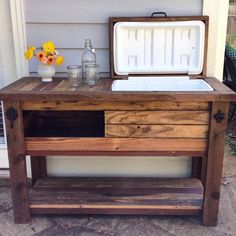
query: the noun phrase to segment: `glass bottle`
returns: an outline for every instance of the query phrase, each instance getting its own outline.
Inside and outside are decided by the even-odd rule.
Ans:
[[[90,39],[86,39],[85,42],[85,46],[84,51],[82,55],[82,70],[83,80],[86,84],[85,73],[85,65],[90,64],[96,64],[96,58],[95,49],[93,49],[91,42],[91,40]]]

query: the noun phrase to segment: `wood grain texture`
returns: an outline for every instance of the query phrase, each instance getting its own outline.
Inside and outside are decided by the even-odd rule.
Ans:
[[[194,102],[199,105],[214,101],[236,101],[236,95],[231,89],[224,89],[226,85],[220,85],[220,89],[210,92],[143,92],[115,92],[111,91],[112,80],[102,78],[98,81],[97,85],[91,88],[85,85],[77,88],[72,88],[69,83],[67,78],[56,77],[51,83],[43,84],[40,80],[40,78],[32,77],[25,77],[1,90],[0,91],[0,99],[3,100],[20,101],[37,102],[43,103],[48,101],[53,102],[79,102],[86,101],[91,103],[108,102],[128,102],[129,104],[147,102],[155,104],[156,102],[160,104],[163,103],[163,107],[167,106],[164,102],[176,103],[176,110],[181,110],[177,107],[184,103],[190,103]],[[215,87],[219,87],[220,82],[216,78],[207,79],[210,85],[214,84]],[[199,107],[191,108],[189,108],[184,110],[202,110]],[[140,110],[134,108],[131,110]]]
[[[191,176],[192,178],[196,178],[201,179],[201,170],[202,158],[204,157],[192,157],[192,171]]]
[[[169,138],[207,138],[208,136],[208,125],[105,125],[105,136],[108,137],[120,137],[124,138],[135,137],[141,137],[145,138],[146,137]]]
[[[112,151],[116,152],[123,151],[140,151],[142,152],[161,151],[178,152],[176,151],[195,152],[205,152],[207,148],[207,139],[176,139],[160,138],[162,139],[154,138],[94,138],[26,138],[26,154],[36,153],[42,151],[47,152],[54,152],[59,154],[63,154],[89,151],[100,152]]]
[[[217,102],[213,103],[212,110],[211,122],[209,138],[209,142],[208,153],[206,163],[206,169],[205,192],[204,198],[203,217],[203,225],[217,225],[220,195],[220,191],[222,172],[224,151],[225,133],[227,125],[228,103],[222,102]],[[219,123],[215,120],[214,115],[220,110],[224,115],[224,119]]]
[[[31,169],[32,181],[32,185],[34,185],[39,178],[43,178],[47,177],[47,160],[45,156],[31,156]]]
[[[28,0],[26,2],[26,22],[57,23],[106,23],[109,16],[150,16],[153,11],[157,10],[157,5],[159,11],[166,11],[168,15],[202,15],[202,2],[197,0],[192,0],[190,6],[187,0],[182,1],[178,0],[176,1],[168,0],[164,1],[158,0],[145,0],[147,1],[139,0],[135,1],[135,5],[132,0],[121,0],[118,5],[116,0],[104,0],[100,1],[86,0],[82,0],[78,1],[74,0],[69,0],[66,5],[63,0],[57,0],[56,2],[52,0],[48,0],[47,2],[41,2],[40,0],[36,0],[32,1]],[[186,5],[188,5],[188,11],[186,11]]]
[[[180,110],[189,111],[195,111],[193,110],[205,111],[209,110],[210,105],[206,102],[164,102],[154,101],[144,102],[140,101],[136,102],[103,102],[89,101],[59,102],[50,102],[46,101],[42,102],[34,102],[28,101],[22,103],[22,109],[25,110],[83,110],[98,110],[121,111],[138,110],[143,111],[147,110],[160,111],[182,111]]]
[[[28,191],[28,187],[26,169],[26,162],[24,144],[24,133],[23,128],[22,113],[20,108],[20,104],[16,102],[4,102],[4,112],[6,117],[6,112],[9,108],[13,108],[17,111],[18,115],[17,119],[12,123],[5,117],[6,130],[7,134],[8,154],[10,172],[11,190],[13,207],[14,221],[16,223],[28,223],[31,219],[29,207]]]
[[[105,123],[108,124],[208,124],[209,122],[209,112],[199,111],[160,111],[162,112],[154,111],[106,111],[105,114]]]
[[[84,213],[111,214],[140,214],[142,210],[146,214],[173,214],[186,214],[191,213],[195,214],[200,213],[202,208],[203,188],[199,180],[195,179],[162,179],[158,181],[153,178],[49,178],[47,179],[40,179],[36,184],[31,193],[31,203],[30,205],[32,212],[47,212],[51,211],[51,213],[63,211],[69,213]]]

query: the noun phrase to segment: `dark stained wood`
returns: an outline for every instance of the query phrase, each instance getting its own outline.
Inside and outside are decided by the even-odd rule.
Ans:
[[[24,116],[25,136],[28,137],[104,137],[104,111],[23,111]],[[28,117],[32,117],[33,122],[28,122]]]
[[[12,192],[15,222],[24,224],[30,220],[30,213],[47,213],[120,214],[199,214],[203,209],[203,225],[216,225],[218,211],[224,140],[227,118],[227,109],[229,101],[236,101],[236,94],[214,78],[206,78],[201,75],[216,91],[210,92],[111,92],[111,79],[101,79],[96,87],[89,88],[85,85],[75,89],[69,86],[67,79],[63,78],[56,78],[53,82],[46,85],[41,83],[39,78],[23,78],[0,91],[0,99],[4,100],[5,112],[10,106],[15,107],[19,115],[16,120],[10,121],[6,118],[9,149],[9,157],[11,170]],[[191,179],[190,181],[182,179],[168,181],[161,187],[161,180],[157,180],[123,179],[119,183],[118,179],[100,180],[110,184],[101,186],[101,182],[97,179],[81,180],[83,179],[70,180],[38,179],[47,175],[44,156],[49,155],[84,155],[104,156],[108,155],[139,156],[194,156],[192,176],[200,179]],[[37,131],[33,137],[24,137],[23,122],[26,131],[35,129],[34,123],[40,112],[44,124],[54,129],[59,127],[72,129],[76,128],[73,112],[82,112],[75,120],[85,119],[87,111],[96,111],[103,116],[102,125],[113,125],[148,126],[163,125],[182,126],[184,130],[179,130],[181,138],[158,138],[154,137],[142,138],[115,138],[93,137],[87,138],[69,137],[63,134],[63,137],[58,137],[54,131],[50,133],[49,137],[38,137]],[[28,190],[26,182],[25,154],[32,155],[33,177],[34,186],[29,211]],[[185,138],[183,131],[192,132],[186,128],[195,126],[203,127],[210,127],[209,134],[204,134],[204,138],[194,138],[189,135]],[[222,123],[217,123],[213,117],[219,110],[226,115]],[[202,207],[202,188],[194,187],[196,183],[202,182],[205,188],[204,202]],[[97,125],[95,116],[91,115],[91,121],[88,125]],[[86,184],[87,188],[79,186],[79,184]],[[61,112],[68,114],[61,117]],[[22,120],[22,113],[26,114]],[[53,127],[53,120],[56,126]]]
[[[14,218],[15,223],[26,223],[30,222],[31,218],[30,214],[29,205],[27,180],[26,167],[26,163],[24,143],[24,135],[22,117],[22,113],[20,108],[20,104],[17,102],[4,102],[4,111],[5,116],[9,108],[11,109],[15,109],[18,115],[14,121],[10,123],[9,118],[5,117],[6,130],[7,134],[8,154],[9,160],[10,173],[11,189],[13,206]]]
[[[192,172],[191,174],[192,178],[196,178],[201,179],[201,165],[202,161],[201,159],[203,158],[199,157],[192,157]]]
[[[206,155],[201,155],[203,156],[196,156],[192,157],[192,175],[191,173],[192,178],[196,178],[200,179],[203,185],[204,186],[205,186],[206,174],[206,162],[207,160]]]
[[[199,180],[195,179],[162,179],[158,181],[154,178],[49,178],[39,180],[36,184],[31,193],[31,203],[30,205],[32,212],[42,213],[74,213],[87,214],[91,213],[102,214],[177,214],[199,214],[202,208],[203,192],[203,188]]]
[[[47,177],[47,160],[45,156],[31,156],[31,165],[32,181],[32,185],[34,185],[38,179],[42,178]]]
[[[136,137],[145,138],[147,137],[152,138],[156,137],[157,138],[188,138],[192,139],[197,138],[207,138],[208,136],[208,125],[106,125],[105,128],[105,137],[113,137],[111,138],[120,137],[125,138]]]
[[[51,85],[48,89],[40,89],[40,78],[32,77],[26,77],[28,78],[23,78],[16,83],[14,83],[0,90],[0,100],[40,102],[44,102],[48,101],[53,102],[66,101],[75,102],[80,101],[99,102],[103,101],[104,102],[137,102],[153,101],[180,102],[199,102],[222,101],[236,101],[236,94],[230,89],[226,90],[224,85],[219,85],[222,83],[214,78],[209,79],[202,77],[211,85],[216,88],[218,87],[222,88],[211,92],[137,92],[115,92],[111,91],[111,85],[113,81],[110,79],[100,79],[98,83],[95,87],[91,88],[85,85],[77,88],[72,88],[69,84],[67,78],[55,78]],[[35,87],[36,83],[39,85]]]
[[[113,102],[104,101],[106,102],[92,101],[88,101],[58,102],[47,101],[41,102],[34,102],[28,101],[22,103],[22,110],[55,110],[74,111],[78,110],[83,111],[91,110],[96,111],[132,111],[136,110],[141,111],[195,111],[197,110],[198,112],[210,110],[210,104],[207,102],[166,102],[162,102],[158,101],[148,101],[126,102],[121,102],[117,101]]]
[[[204,186],[205,186],[206,178],[206,174],[207,160],[207,155],[206,155],[202,157],[201,162],[201,181]]]
[[[144,124],[156,125],[157,124],[171,124],[169,125],[178,124],[188,124],[186,125],[192,124],[196,125],[197,124],[209,124],[209,116],[210,116],[209,112],[205,111],[174,111],[168,110],[170,111],[106,111],[105,114],[105,123],[108,124]]]
[[[190,138],[182,139],[160,138],[26,138],[26,153],[30,155],[38,152],[42,153],[47,152],[52,152],[65,155],[71,153],[84,152],[88,151],[99,152],[122,152],[126,151],[155,152],[166,152],[164,151],[173,152],[183,151],[188,152],[205,152],[207,149],[207,139],[188,139]]]
[[[99,157],[100,156],[125,156],[123,157],[130,156],[156,156],[157,158],[160,156],[202,156],[206,155],[207,150],[197,151],[168,151],[170,150],[162,151],[112,151],[74,151],[66,150],[68,151],[63,151],[63,154],[67,156],[95,156]],[[57,156],[62,154],[62,151],[54,150],[28,150],[27,153],[29,155],[39,155],[43,156],[44,155]]]
[[[212,111],[210,128],[209,141],[208,153],[206,163],[206,176],[204,201],[203,214],[203,225],[217,225],[219,204],[220,192],[221,179],[222,175],[223,159],[224,151],[225,133],[227,125],[228,103],[222,102],[215,102],[212,107]],[[215,120],[214,116],[219,110],[224,114],[225,118],[219,123]]]

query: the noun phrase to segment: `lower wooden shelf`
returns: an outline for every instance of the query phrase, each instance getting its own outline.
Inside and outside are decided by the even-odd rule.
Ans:
[[[203,156],[207,153],[208,139],[186,138],[181,138],[177,139],[173,138],[87,138],[49,137],[51,138],[43,137],[26,137],[25,142],[26,154],[34,156],[34,155],[38,156],[57,155],[70,155],[74,156],[83,155],[97,155],[95,156],[104,155],[129,155],[129,153],[139,155],[164,155],[185,156],[183,155],[192,156]]]
[[[201,213],[203,201],[203,187],[200,180],[191,178],[177,179],[136,178],[46,178],[38,180],[31,190],[30,195],[30,204],[31,212],[35,214],[128,214],[159,215],[196,215]]]

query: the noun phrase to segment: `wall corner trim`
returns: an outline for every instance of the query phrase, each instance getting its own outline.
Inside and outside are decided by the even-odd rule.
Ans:
[[[17,74],[17,78],[15,79],[18,79],[24,76],[28,76],[29,74],[29,69],[28,62],[26,61],[24,57],[24,53],[27,48],[26,38],[25,19],[25,1],[23,0],[10,0],[11,15],[12,25],[13,35],[15,54],[16,68]]]
[[[227,22],[228,16],[229,0],[203,0],[203,15],[209,15],[209,30],[208,47],[207,70],[207,76],[217,77],[221,82],[223,78],[223,71],[224,55],[226,38]]]

